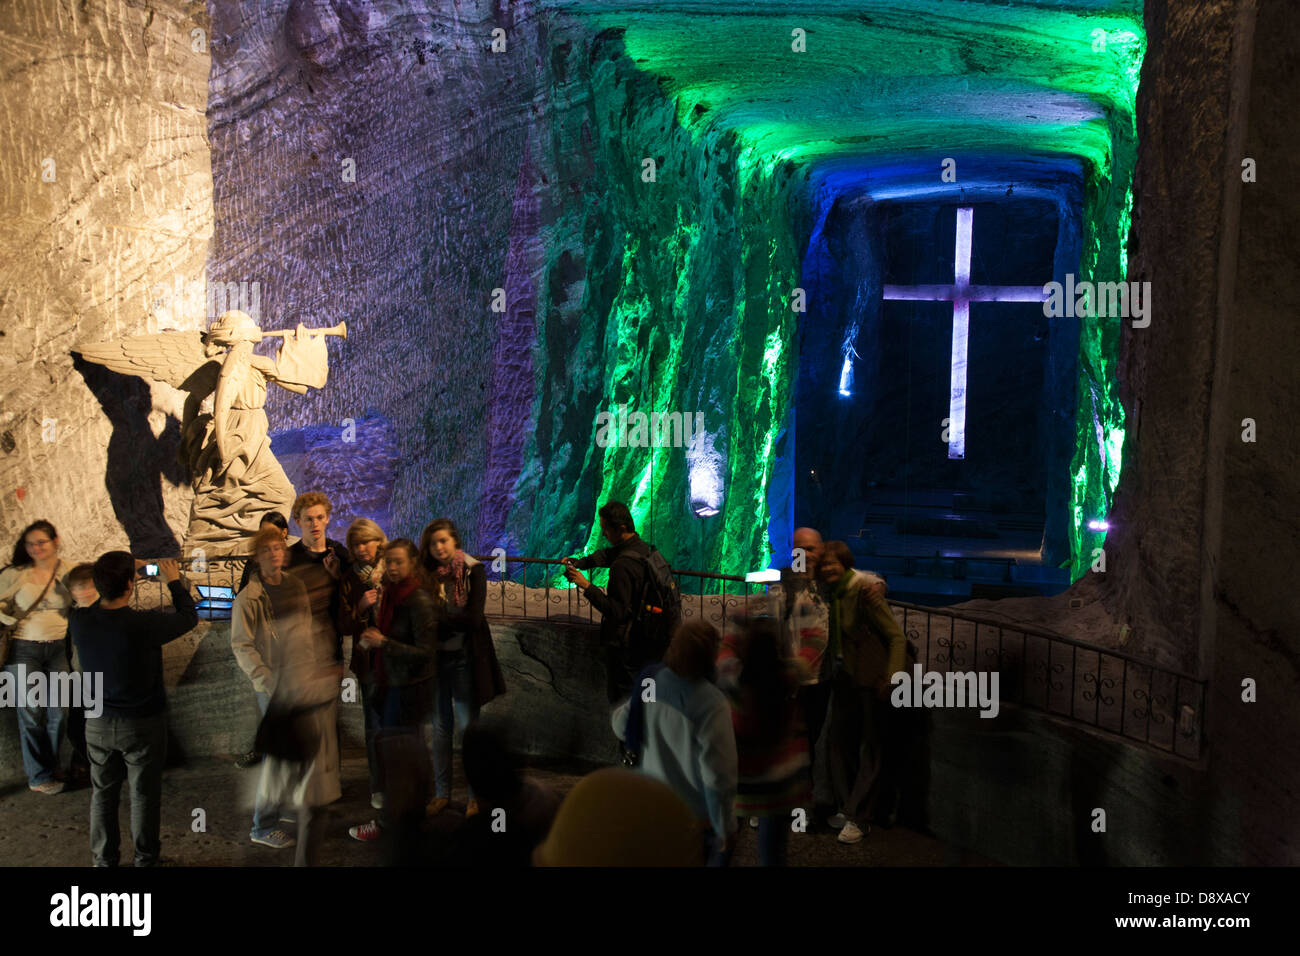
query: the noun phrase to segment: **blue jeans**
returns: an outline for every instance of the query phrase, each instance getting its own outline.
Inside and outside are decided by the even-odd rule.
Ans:
[[[374,687],[367,705],[375,715],[376,725],[374,744],[379,775],[385,796],[385,804],[377,819],[381,826],[395,826],[404,837],[411,837],[424,819],[424,806],[428,799],[429,777],[429,749],[420,736],[420,728],[428,718],[436,691],[434,678],[416,684]]]
[[[433,762],[435,781],[435,797],[450,798],[452,775],[452,746],[454,727],[458,724],[462,731],[478,716],[478,707],[474,702],[473,683],[467,653],[463,650],[438,653],[438,666],[433,742]],[[468,795],[469,800],[475,799],[471,786]]]
[[[135,866],[156,866],[160,853],[161,783],[167,736],[165,714],[139,718],[115,717],[104,714],[86,721],[86,739],[93,789],[90,812],[91,847],[94,866],[118,866],[120,845],[119,812],[121,786],[124,779],[129,780],[131,824]]]
[[[26,681],[37,671],[46,675],[47,699],[49,690],[54,684],[53,675],[69,671],[64,641],[46,641],[14,640],[7,670],[12,674],[16,689],[22,696],[16,709],[23,765],[31,787],[52,781],[59,766],[58,755],[65,715],[62,708],[47,706],[29,707],[22,705],[29,685],[18,687],[18,665],[25,665]]]

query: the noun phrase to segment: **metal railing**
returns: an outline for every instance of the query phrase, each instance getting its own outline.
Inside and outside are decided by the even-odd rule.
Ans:
[[[1194,760],[1202,750],[1207,681],[1129,655],[1042,630],[1005,623],[972,614],[890,600],[890,606],[926,672],[997,670],[1000,701],[1076,722]],[[575,588],[554,586],[552,566],[561,566],[559,560],[505,556],[506,571],[490,573],[488,614],[494,617],[544,619],[597,624],[600,615]],[[768,585],[749,583],[739,576],[673,569],[682,595],[684,620],[700,616],[722,627],[729,612],[767,593]],[[594,575],[608,572],[597,569],[585,573],[597,584],[604,583]],[[536,570],[533,587],[528,586],[530,568]],[[492,556],[479,558],[491,566]]]
[[[1052,633],[955,611],[889,601],[904,630],[926,671],[972,671],[997,669],[1001,701],[1080,723],[1190,759],[1199,758],[1203,745],[1208,684],[1205,680],[1116,651]]]
[[[476,556],[488,567],[489,589],[486,613],[493,617],[555,620],[570,623],[599,624],[600,614],[575,587],[556,584],[563,561],[556,559],[509,556],[495,559],[491,556]],[[673,569],[681,592],[683,618],[688,620],[700,616],[720,626],[724,623],[728,612],[762,595],[766,589],[762,584],[750,584],[739,576]],[[597,568],[583,572],[597,587],[607,584],[608,570]],[[505,571],[493,571],[494,562],[505,561]]]
[[[942,608],[888,601],[925,672],[998,672],[1000,701],[1082,724],[1189,759],[1198,759],[1203,748],[1208,681],[1123,653],[1045,631]],[[597,624],[601,616],[576,588],[558,585],[559,559],[477,556],[485,564],[489,579],[486,613],[489,617]],[[740,576],[673,569],[681,591],[683,619],[701,617],[722,628],[729,613],[768,594],[769,585],[747,582]],[[247,560],[246,556],[209,557],[204,565],[182,565],[182,574],[189,583],[235,588]],[[164,581],[138,579],[133,604],[141,608],[169,604]],[[599,586],[607,582],[607,568],[584,572]],[[496,571],[503,559],[506,570]]]
[[[245,564],[250,560],[246,555],[211,556],[202,561],[180,561],[179,566],[182,580],[192,586],[236,588],[241,578]],[[159,577],[146,577],[140,576],[135,579],[135,588],[131,603],[133,607],[144,609],[164,607],[171,604],[166,582]]]

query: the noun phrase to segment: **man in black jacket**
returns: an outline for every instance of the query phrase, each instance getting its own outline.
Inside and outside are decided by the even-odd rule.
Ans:
[[[326,536],[332,512],[331,502],[324,493],[314,491],[300,494],[295,501],[291,513],[293,520],[299,523],[302,538],[288,549],[288,563],[285,569],[301,580],[307,590],[312,615],[314,640],[327,640],[334,648],[336,661],[343,661],[342,638],[337,629],[339,606],[339,579],[352,561],[345,545]]]
[[[93,580],[101,599],[95,605],[70,611],[69,628],[84,673],[101,675],[102,714],[86,719],[86,739],[93,788],[90,827],[94,866],[116,866],[119,861],[120,836],[118,814],[121,786],[124,778],[129,781],[135,866],[156,866],[160,855],[161,778],[166,746],[166,708],[161,647],[195,628],[199,619],[188,587],[180,581],[176,560],[158,561],[159,574],[167,581],[176,613],[131,609],[136,563],[128,552],[117,551],[104,554],[94,563]]]
[[[600,638],[605,651],[609,703],[614,704],[627,697],[637,674],[648,664],[660,657],[664,651],[644,639],[635,626],[629,627],[637,615],[637,604],[644,597],[648,573],[646,561],[651,547],[636,533],[630,509],[622,502],[610,501],[598,510],[602,535],[611,545],[579,560],[565,559],[566,578],[583,590],[584,596],[601,615]],[[596,567],[610,568],[607,591],[595,587],[581,571]]]

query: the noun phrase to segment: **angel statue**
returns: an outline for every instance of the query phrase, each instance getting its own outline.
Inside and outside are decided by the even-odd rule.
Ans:
[[[271,449],[265,405],[268,382],[299,394],[324,386],[329,370],[324,336],[347,336],[344,323],[329,329],[309,329],[299,324],[296,329],[263,333],[254,320],[242,311],[230,310],[218,317],[205,332],[164,331],[76,349],[83,358],[119,373],[158,380],[186,392],[179,456],[190,472],[194,494],[184,548],[187,557],[199,548],[213,556],[238,550],[256,532],[261,517],[272,510],[287,514],[295,497],[295,490]],[[253,353],[253,345],[268,336],[281,336],[281,347],[275,360]],[[203,410],[210,395],[210,411]]]

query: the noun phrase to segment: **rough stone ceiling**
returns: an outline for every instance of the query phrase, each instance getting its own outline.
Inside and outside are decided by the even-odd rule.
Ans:
[[[805,165],[813,181],[838,168],[870,169],[900,154],[1061,157],[1074,169],[1081,162],[1093,176],[1108,179],[1118,139],[1132,139],[1136,90],[1144,44],[1140,0],[1000,0],[887,0],[883,2],[807,0],[779,4],[651,2],[647,0],[559,0],[554,8],[622,31],[628,56],[656,76],[677,103],[680,122],[695,129],[733,129],[757,164],[788,160]],[[805,30],[806,53],[792,52],[795,28]]]

